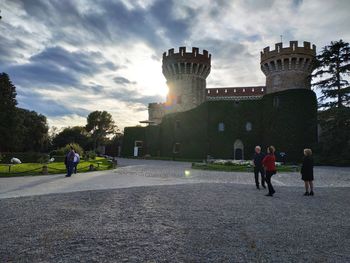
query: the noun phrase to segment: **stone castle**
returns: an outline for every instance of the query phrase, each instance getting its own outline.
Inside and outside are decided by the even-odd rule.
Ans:
[[[290,41],[289,47],[283,47],[282,43],[276,43],[273,51],[268,47],[264,48],[260,56],[260,67],[266,78],[266,84],[259,86],[206,88],[206,80],[211,70],[211,54],[207,51],[200,52],[198,48],[193,47],[191,52],[187,52],[185,47],[180,47],[177,54],[172,48],[163,54],[162,71],[165,77],[169,91],[165,103],[150,103],[148,108],[149,112],[149,120],[141,122],[150,124],[145,127],[125,127],[122,152],[122,156],[155,156],[169,158],[176,158],[205,159],[208,155],[217,158],[250,159],[250,154],[255,145],[275,145],[279,152],[283,152],[291,160],[298,160],[303,148],[313,147],[317,141],[317,101],[315,93],[311,89],[311,74],[313,70],[316,53],[316,46],[305,41],[301,47],[297,41]]]
[[[265,47],[261,53],[260,63],[262,72],[266,75],[266,86],[242,87],[206,88],[206,81],[211,69],[211,55],[207,50],[203,50],[203,54],[199,54],[199,49],[195,47],[192,48],[192,52],[186,52],[186,47],[180,47],[178,53],[174,53],[174,49],[169,49],[168,53],[164,52],[163,57],[162,71],[167,81],[169,92],[165,103],[150,103],[148,108],[149,116],[148,124],[159,124],[165,114],[169,113],[186,111],[195,108],[204,102],[210,100],[248,100],[259,99],[265,94],[277,92],[292,89],[311,89],[310,80],[310,76],[313,69],[313,64],[316,54],[316,46],[312,44],[312,48],[309,42],[303,42],[303,47],[299,47],[297,41],[290,41],[289,47],[283,47],[283,43],[277,43],[274,50],[270,50],[270,47]]]

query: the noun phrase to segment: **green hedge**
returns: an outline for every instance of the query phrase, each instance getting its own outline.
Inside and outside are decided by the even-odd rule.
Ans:
[[[38,163],[47,161],[49,159],[49,155],[44,153],[32,152],[12,152],[10,153],[6,152],[2,152],[1,155],[1,163],[5,163],[9,164],[11,159],[14,157],[14,158],[18,158],[22,163]]]

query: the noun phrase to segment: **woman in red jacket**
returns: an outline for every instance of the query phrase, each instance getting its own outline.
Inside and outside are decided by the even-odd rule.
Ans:
[[[266,182],[268,186],[269,193],[265,196],[274,196],[272,195],[276,192],[275,191],[271,183],[271,179],[272,175],[276,174],[276,168],[275,163],[276,159],[274,154],[275,150],[274,146],[269,146],[267,149],[267,153],[268,153],[264,158],[262,162],[262,163],[266,170]]]

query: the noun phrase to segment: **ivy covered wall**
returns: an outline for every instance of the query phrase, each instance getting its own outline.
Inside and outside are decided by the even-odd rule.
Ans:
[[[243,145],[241,153],[245,159],[251,159],[255,145],[261,145],[265,150],[268,145],[274,145],[278,152],[286,152],[286,161],[299,161],[302,157],[302,150],[306,147],[313,147],[317,138],[317,104],[315,92],[309,90],[301,89],[297,90],[291,90],[265,95],[261,100],[237,101],[207,101],[195,109],[185,112],[169,114],[164,117],[162,123],[156,126],[125,128],[122,154],[126,157],[132,155],[135,140],[144,140],[144,146],[143,153],[153,156],[184,158],[204,159],[209,155],[215,158],[234,158],[236,153],[234,148],[235,142]]]
[[[300,162],[303,156],[303,148],[314,148],[317,142],[317,100],[316,95],[313,91],[301,89],[299,90],[295,89],[267,95],[263,99],[263,110],[264,112],[262,120],[263,126],[263,136],[262,140],[265,145],[274,145],[278,152],[285,152],[287,155],[287,160]]]

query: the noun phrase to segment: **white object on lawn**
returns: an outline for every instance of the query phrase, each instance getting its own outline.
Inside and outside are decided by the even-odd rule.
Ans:
[[[20,159],[14,157],[12,158],[11,158],[10,162],[16,164],[21,164],[22,162],[21,163]]]

